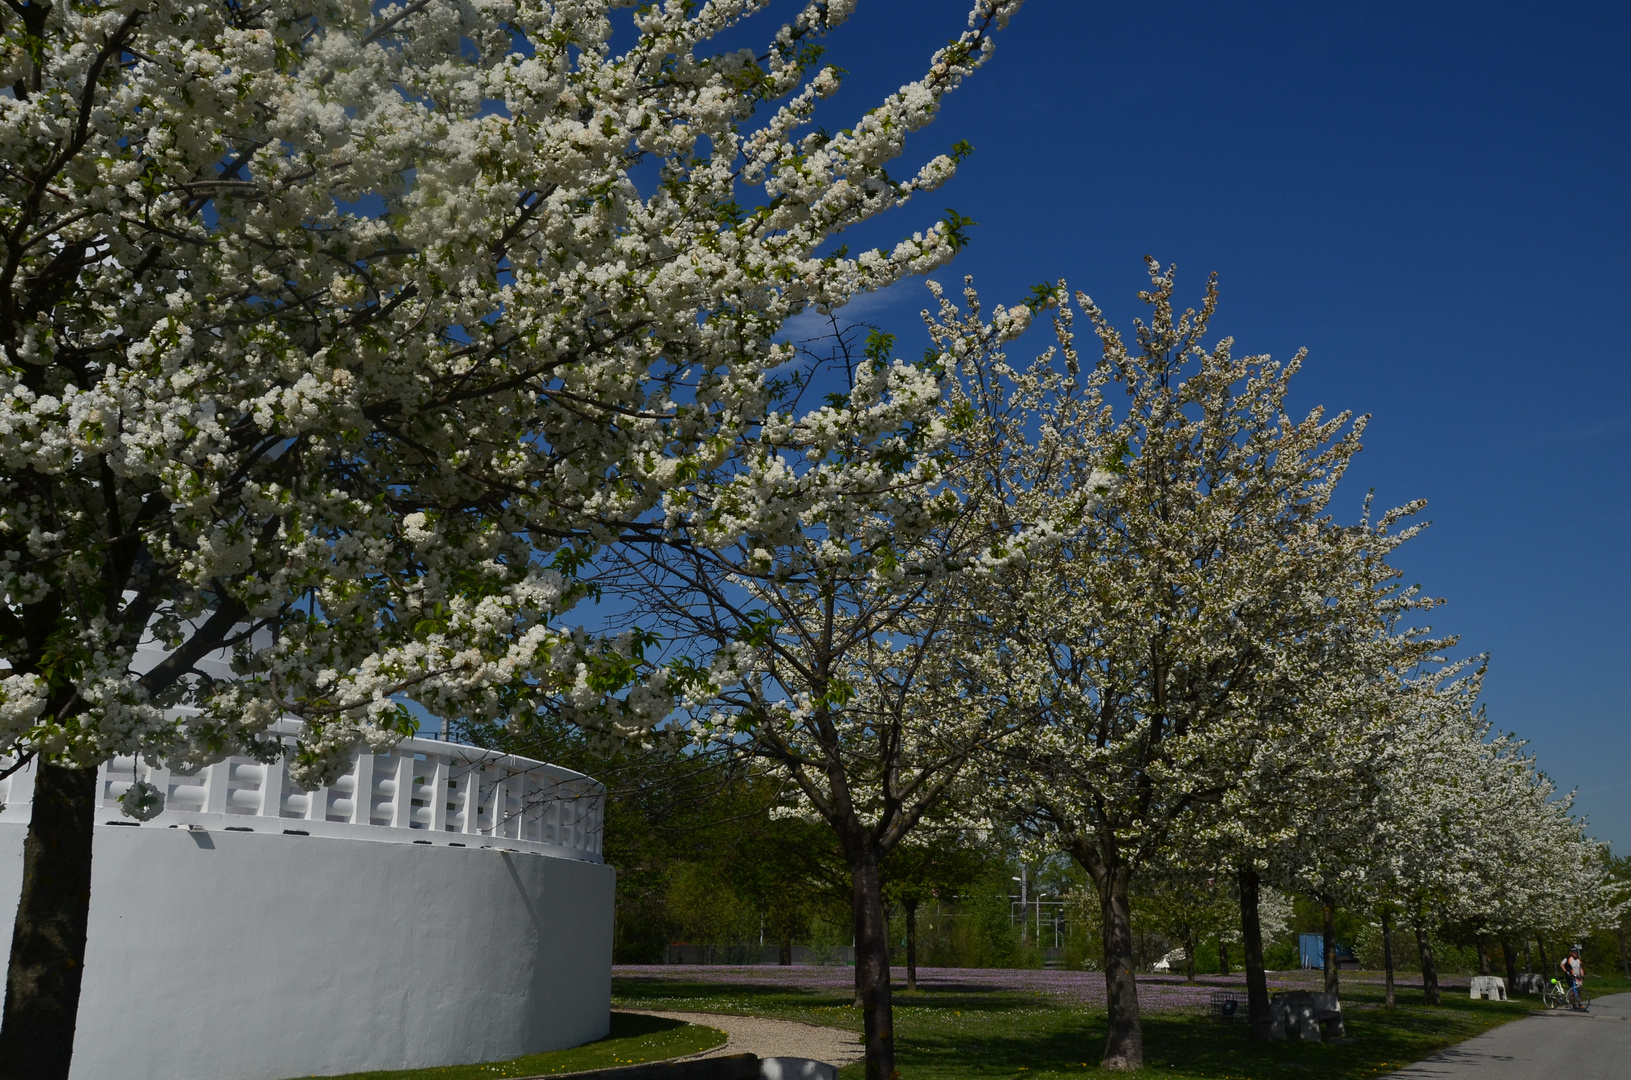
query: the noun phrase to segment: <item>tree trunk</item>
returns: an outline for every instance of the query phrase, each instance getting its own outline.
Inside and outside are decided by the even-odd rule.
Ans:
[[[1340,993],[1334,918],[1335,912],[1335,902],[1333,897],[1326,895],[1321,897],[1323,914],[1323,958],[1324,992],[1333,995]],[[1339,1013],[1329,1027],[1322,1025],[1326,1034],[1340,1038],[1346,1035],[1344,1021]]]
[[[1537,934],[1535,940],[1540,968],[1548,979],[1558,974],[1552,967],[1548,955],[1548,951],[1543,938]]]
[[[1130,922],[1129,884],[1131,871],[1125,866],[1110,867],[1100,861],[1099,872],[1093,875],[1100,894],[1109,1031],[1102,1066],[1114,1070],[1134,1070],[1143,1068],[1142,1033],[1134,966],[1134,948]]]
[[[1254,867],[1247,866],[1238,870],[1243,946],[1243,958],[1250,1024],[1250,1036],[1253,1041],[1266,1042],[1273,1040],[1272,1019],[1263,958],[1263,948],[1259,915],[1259,877]]]
[[[1507,981],[1507,987],[1509,994],[1515,989],[1517,978],[1517,960],[1516,953],[1509,938],[1502,938],[1501,946]]]
[[[906,928],[906,952],[907,990],[914,993],[917,989],[917,935],[916,916],[919,901],[915,898],[909,898],[904,901]]]
[[[1227,976],[1230,974],[1230,969],[1227,942],[1220,936],[1218,946],[1220,975]]]
[[[1392,1010],[1396,1007],[1395,984],[1395,969],[1392,942],[1392,914],[1385,909],[1380,913],[1385,972],[1385,1009]]]
[[[892,998],[889,977],[889,935],[885,914],[876,852],[865,848],[851,856],[852,896],[852,917],[854,926],[856,994],[863,1013],[866,1080],[894,1080],[895,1060],[892,1024]]]
[[[1483,976],[1490,976],[1492,972],[1488,946],[1485,937],[1481,934],[1474,939],[1479,966],[1479,974]]]
[[[1415,932],[1421,963],[1425,1004],[1440,1005],[1441,995],[1431,945],[1425,924],[1419,920],[1415,925]]]
[[[791,966],[792,962],[792,953],[793,943],[791,937],[784,937],[780,943],[778,958],[778,966]]]
[[[97,769],[72,769],[36,760],[32,813],[23,851],[23,875],[10,953],[3,1023],[0,1027],[0,1060],[6,1080],[66,1080],[69,1074],[84,963],[90,893],[94,822],[97,805]]]
[[[1322,896],[1323,934],[1323,961],[1324,993],[1339,994],[1339,976],[1337,963],[1334,918],[1334,900],[1329,896]]]
[[[1186,964],[1186,982],[1192,985],[1196,982],[1195,959],[1195,936],[1192,930],[1185,938]]]

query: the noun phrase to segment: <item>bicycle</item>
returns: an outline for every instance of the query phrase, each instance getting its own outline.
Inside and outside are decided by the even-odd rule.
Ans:
[[[1549,1009],[1556,1009],[1567,1006],[1573,1007],[1569,990],[1558,978],[1552,978],[1542,992],[1542,1004]],[[1579,1007],[1583,1010],[1589,1009],[1591,996],[1582,983],[1578,990]]]

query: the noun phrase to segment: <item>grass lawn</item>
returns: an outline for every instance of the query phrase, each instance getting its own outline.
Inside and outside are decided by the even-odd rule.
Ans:
[[[1442,1006],[1426,1008],[1419,988],[1400,989],[1398,1009],[1385,1011],[1381,986],[1348,978],[1342,987],[1348,1041],[1336,1044],[1280,1043],[1262,1047],[1248,1042],[1245,1022],[1213,1021],[1194,1005],[1171,1004],[1145,1015],[1143,1023],[1147,1065],[1142,1076],[1220,1080],[1353,1080],[1378,1076],[1536,1009],[1534,1000],[1498,1003],[1469,1000],[1463,979],[1458,990],[1446,987]],[[1102,1006],[1038,989],[1013,989],[994,977],[987,986],[973,981],[897,993],[895,1011],[898,1063],[903,1080],[985,1080],[990,1077],[1035,1080],[1096,1075],[1107,1029]],[[730,979],[724,971],[705,979],[645,975],[613,979],[616,1005],[757,1015],[803,1021],[860,1031],[860,1017],[844,988],[779,984],[763,978]],[[862,1077],[864,1070],[858,1063],[841,1071],[843,1080]],[[1609,980],[1594,981],[1593,992],[1613,992]]]
[[[489,1080],[500,1077],[523,1077],[553,1075],[641,1063],[694,1054],[724,1044],[726,1036],[716,1029],[650,1016],[612,1012],[610,1032],[606,1038],[574,1048],[553,1051],[492,1063],[407,1070],[352,1073],[331,1080]]]
[[[1610,994],[1631,992],[1631,979],[1617,972],[1604,976],[1588,973],[1586,979],[1586,985],[1592,996],[1602,996]]]

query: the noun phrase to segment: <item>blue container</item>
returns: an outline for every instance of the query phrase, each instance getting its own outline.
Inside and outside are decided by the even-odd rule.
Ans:
[[[1300,966],[1305,969],[1322,969],[1324,961],[1324,948],[1323,935],[1315,933],[1304,933],[1299,935]]]

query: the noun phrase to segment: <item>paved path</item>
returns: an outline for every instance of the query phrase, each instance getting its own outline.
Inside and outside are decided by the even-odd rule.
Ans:
[[[858,1034],[838,1029],[789,1021],[721,1014],[631,1009],[617,1009],[622,1012],[635,1012],[700,1024],[724,1031],[729,1038],[725,1045],[695,1056],[711,1057],[729,1054],[752,1053],[760,1057],[800,1057],[818,1060],[841,1067],[865,1056]]]
[[[1593,999],[1588,1013],[1559,1010],[1508,1023],[1392,1074],[1388,1080],[1459,1080],[1464,1077],[1483,1080],[1624,1080],[1631,1075],[1631,993]]]

